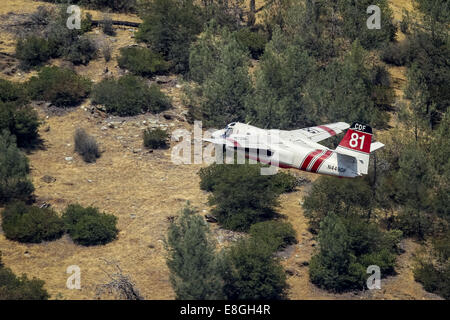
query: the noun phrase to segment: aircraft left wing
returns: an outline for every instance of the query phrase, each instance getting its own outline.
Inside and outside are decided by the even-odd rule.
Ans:
[[[336,135],[349,128],[351,126],[347,123],[343,122],[339,122],[335,123],[327,124],[312,127],[289,131],[286,131],[287,136],[290,140],[294,141],[302,139],[309,139],[314,142],[318,142],[328,138]]]

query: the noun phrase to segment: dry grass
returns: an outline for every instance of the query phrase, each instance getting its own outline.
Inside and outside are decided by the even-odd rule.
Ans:
[[[108,119],[94,116],[84,108],[90,101],[60,116],[47,115],[46,110],[38,107],[41,117],[45,120],[40,133],[45,142],[46,150],[39,150],[29,155],[32,168],[31,174],[39,202],[47,202],[60,212],[70,203],[95,206],[118,217],[119,236],[117,240],[104,246],[84,247],[76,245],[66,236],[59,240],[42,244],[25,245],[6,240],[0,233],[0,246],[5,264],[19,274],[23,273],[45,280],[47,289],[54,299],[96,299],[96,286],[106,281],[101,258],[119,262],[124,274],[131,276],[145,299],[173,299],[174,295],[170,285],[163,243],[169,223],[167,218],[174,215],[188,200],[202,212],[208,211],[207,194],[200,190],[197,172],[201,165],[173,165],[170,160],[171,149],[147,153],[143,147],[141,135],[149,121],[158,117],[153,115],[143,115],[131,118],[115,119],[126,122],[113,129],[102,130]],[[312,235],[307,231],[307,223],[300,202],[306,191],[306,187],[296,192],[282,196],[280,212],[285,215],[297,231],[299,243],[295,246],[293,252],[282,262],[285,267],[294,271],[294,275],[289,277],[289,299],[429,299],[437,297],[427,293],[414,281],[411,269],[411,256],[419,246],[411,241],[406,241],[406,253],[399,257],[399,275],[383,281],[381,291],[339,295],[331,294],[317,288],[309,282],[308,267],[302,266],[302,262],[309,260],[314,251]],[[97,81],[103,79],[105,66],[115,76],[118,71],[116,57],[120,47],[133,43],[129,28],[119,30],[113,44],[113,58],[108,64],[100,57],[86,66],[76,67],[76,71]],[[85,128],[88,133],[95,136],[103,153],[95,164],[86,164],[73,150],[73,133],[77,127]],[[11,12],[31,12],[39,5],[49,4],[28,0],[3,0],[0,14]],[[66,288],[66,268],[71,265],[79,265],[82,272],[82,290],[70,290]],[[176,115],[186,110],[180,99],[180,88],[170,87],[163,89],[173,98]],[[192,128],[185,122],[159,117],[159,121],[168,125],[169,131],[178,128]],[[11,52],[13,42],[0,43],[0,51]],[[18,81],[28,78],[31,74],[7,76],[2,77]],[[45,174],[56,178],[55,182],[47,183],[40,180]],[[404,79],[403,69],[390,70],[400,79]],[[113,19],[130,20],[131,16],[113,15]],[[296,171],[314,181],[318,176]],[[73,157],[73,161],[66,161],[65,157]],[[59,59],[52,64],[62,64]],[[6,35],[0,33],[0,40]],[[95,17],[101,13],[93,12]],[[98,34],[96,29],[91,34]]]

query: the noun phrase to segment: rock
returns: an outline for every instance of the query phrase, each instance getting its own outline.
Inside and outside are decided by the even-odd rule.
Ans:
[[[44,175],[41,179],[43,181],[47,183],[51,183],[56,181],[56,178],[53,177],[48,175]]]
[[[138,148],[140,149],[133,149],[133,153],[138,153],[142,152],[142,149]]]
[[[68,161],[73,161],[73,157],[65,157],[65,160]]]
[[[136,214],[130,214],[130,218],[133,219],[137,218],[136,217]]]
[[[106,126],[102,126],[101,129],[103,131],[107,130],[108,128]]]
[[[110,124],[109,122],[107,126],[112,129],[116,127],[115,126],[111,121]]]
[[[50,130],[50,126],[47,126],[44,128],[44,132],[49,132]]]
[[[285,270],[286,274],[289,274],[287,275],[291,276],[295,275],[295,270],[291,269],[287,269]]]
[[[207,222],[213,223],[217,223],[218,221],[216,217],[215,219],[215,217],[211,215],[205,214],[205,218]]]

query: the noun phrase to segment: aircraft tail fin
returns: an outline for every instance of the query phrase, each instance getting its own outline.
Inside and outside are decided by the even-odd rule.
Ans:
[[[350,156],[354,157],[357,162],[357,172],[360,174],[367,174],[369,165],[370,152],[380,148],[385,145],[376,142],[372,144],[372,129],[370,126],[358,123],[353,123],[351,127],[347,131],[344,137],[336,149],[336,152]]]

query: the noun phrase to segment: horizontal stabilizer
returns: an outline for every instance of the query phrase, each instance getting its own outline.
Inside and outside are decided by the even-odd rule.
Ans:
[[[373,142],[372,144],[371,142],[370,148],[370,152],[373,152],[385,146],[383,143],[379,142]]]

